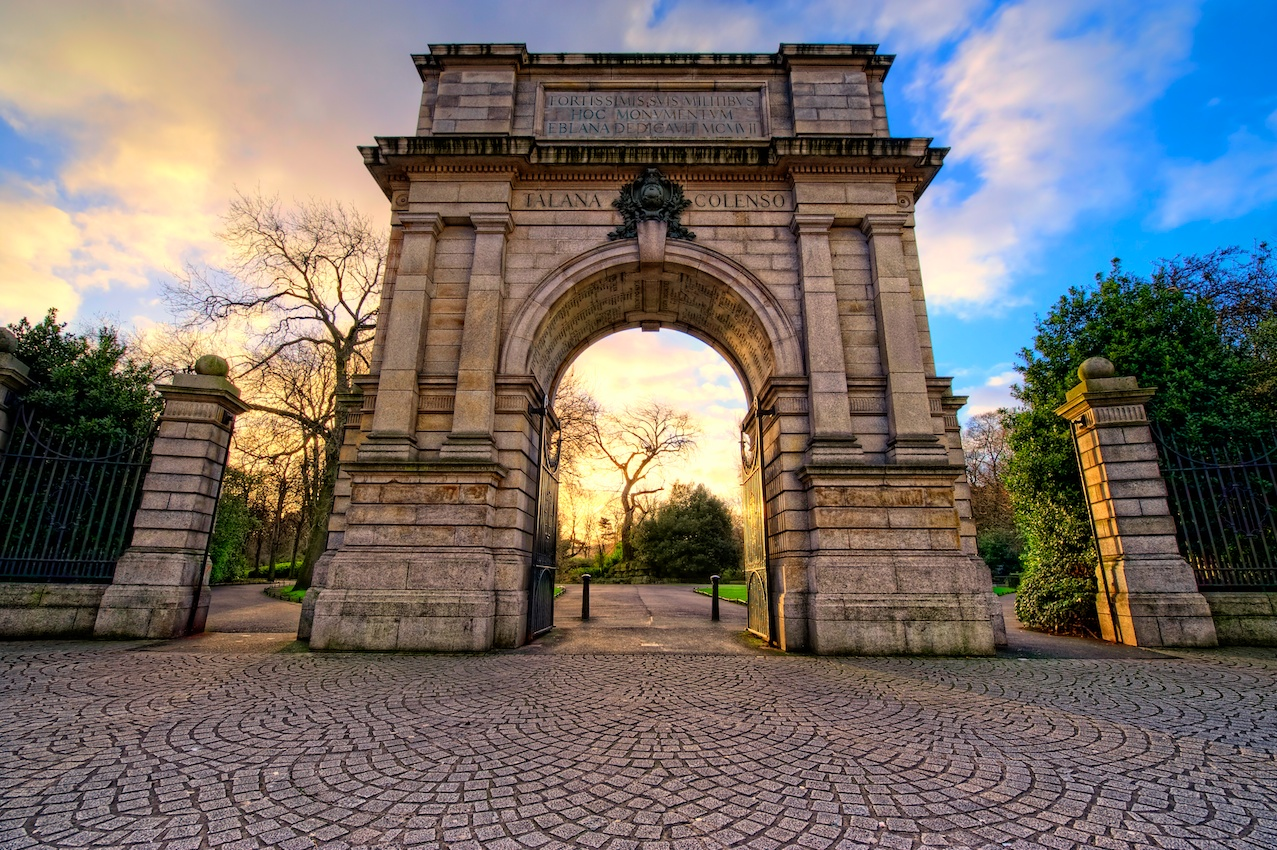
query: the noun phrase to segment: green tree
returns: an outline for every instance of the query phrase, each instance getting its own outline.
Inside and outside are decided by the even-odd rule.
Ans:
[[[635,534],[635,549],[638,562],[652,578],[691,581],[705,581],[713,574],[719,574],[738,569],[742,552],[732,526],[732,516],[726,504],[702,485],[674,484],[668,500],[658,506],[638,527]]]
[[[1077,381],[1076,368],[1089,356],[1104,355],[1116,364],[1119,374],[1136,376],[1141,385],[1159,389],[1147,407],[1150,420],[1199,445],[1253,433],[1271,421],[1250,390],[1251,366],[1225,335],[1211,301],[1180,288],[1127,274],[1116,259],[1108,276],[1097,275],[1094,287],[1072,287],[1037,325],[1034,348],[1021,350],[1021,383],[1013,392],[1022,406],[1003,417],[1012,451],[1006,479],[1023,539],[1025,576],[1017,596],[1017,615],[1026,625],[1056,631],[1082,632],[1095,630],[1094,594],[1096,562],[1069,424],[1053,412]]]
[[[259,527],[259,521],[253,514],[251,498],[255,484],[254,477],[241,468],[231,466],[226,468],[209,547],[209,556],[212,563],[210,582],[214,584],[229,582],[241,577],[248,569],[247,545],[250,537]]]
[[[50,309],[42,321],[33,325],[25,318],[9,326],[17,340],[14,355],[28,367],[32,386],[23,396],[24,405],[35,412],[37,418],[74,438],[146,435],[153,427],[163,402],[152,386],[156,376],[151,364],[133,359],[114,327],[102,326],[92,335],[79,335],[66,331],[67,323],[58,323],[56,310]]]
[[[972,519],[976,527],[978,552],[994,574],[1000,576],[1019,571],[1022,541],[1015,524],[1010,495],[1005,486],[1006,469],[1011,453],[1001,415],[995,411],[973,415],[963,428],[962,439],[971,494]]]

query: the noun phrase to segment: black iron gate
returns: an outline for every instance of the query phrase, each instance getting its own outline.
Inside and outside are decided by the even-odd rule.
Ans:
[[[742,511],[743,515],[743,558],[747,589],[747,629],[765,640],[771,641],[771,617],[772,595],[770,591],[764,500],[761,416],[769,412],[760,410],[756,404],[741,426],[741,458],[743,473]]]
[[[1181,551],[1194,571],[1200,590],[1277,591],[1277,433],[1268,434],[1248,445],[1224,444],[1189,451],[1174,435],[1162,429],[1155,429],[1162,469]]]
[[[532,411],[539,416],[535,456],[538,460],[538,492],[536,506],[536,519],[531,568],[529,616],[529,637],[534,637],[547,631],[554,626],[554,597],[557,566],[558,523],[557,518],[558,496],[558,469],[561,446],[560,424],[547,403],[544,407]]]
[[[149,464],[154,434],[108,438],[72,438],[34,420],[31,409],[19,411],[8,449],[0,461],[0,581],[110,583],[117,560],[128,545],[133,519],[141,497],[142,482]]]

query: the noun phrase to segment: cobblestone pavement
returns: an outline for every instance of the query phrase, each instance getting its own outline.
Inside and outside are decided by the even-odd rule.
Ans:
[[[627,848],[1070,847],[1271,848],[1277,845],[1277,655],[1272,649],[1186,652],[1146,659],[881,659],[705,654],[576,654],[530,650],[467,656],[205,651],[199,643],[0,643],[0,847],[276,847]]]

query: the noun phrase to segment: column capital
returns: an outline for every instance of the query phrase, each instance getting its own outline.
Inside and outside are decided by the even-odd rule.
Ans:
[[[871,238],[877,235],[897,235],[902,233],[906,225],[908,216],[904,214],[870,214],[863,217],[861,224],[861,230],[866,236]]]
[[[397,213],[398,222],[403,228],[405,232],[422,233],[429,233],[437,238],[443,228],[442,218],[437,212],[416,213],[404,211]]]
[[[250,406],[241,399],[239,389],[224,376],[179,373],[173,376],[168,384],[157,384],[156,389],[166,402],[162,418],[166,419],[215,418],[201,413],[192,414],[183,404],[213,404],[230,415],[231,419],[249,410]],[[229,427],[229,422],[222,422],[222,427]]]
[[[1087,359],[1078,370],[1080,383],[1067,392],[1065,403],[1055,409],[1056,414],[1078,424],[1082,430],[1100,427],[1116,427],[1148,423],[1144,405],[1156,394],[1156,388],[1140,388],[1135,377],[1115,377],[1115,368],[1111,362],[1101,356]]]
[[[795,235],[827,235],[833,225],[835,217],[831,214],[803,213],[795,213],[791,221],[790,228]]]
[[[507,212],[499,212],[497,213],[473,213],[469,215],[472,225],[477,233],[508,233],[513,229],[512,216]]]

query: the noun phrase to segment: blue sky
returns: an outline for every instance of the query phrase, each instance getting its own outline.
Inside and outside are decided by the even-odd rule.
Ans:
[[[938,368],[973,398],[968,413],[1006,404],[1016,352],[1031,341],[1033,322],[1070,285],[1085,284],[1116,255],[1132,270],[1146,273],[1155,259],[1273,238],[1277,194],[1277,1],[1171,0],[1144,3],[1107,0],[961,0],[762,2],[651,0],[410,2],[9,3],[0,4],[0,322],[57,308],[75,323],[111,319],[139,329],[167,317],[157,285],[186,262],[217,262],[217,221],[236,187],[293,197],[339,198],[382,222],[387,208],[354,149],[374,136],[411,133],[420,85],[408,56],[435,41],[519,41],[535,52],[608,50],[772,52],[780,42],[868,42],[898,56],[886,86],[892,135],[930,137],[953,152],[918,210],[918,229]],[[704,380],[731,381],[716,366]]]

